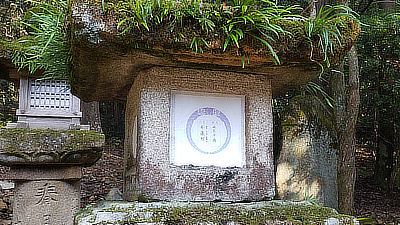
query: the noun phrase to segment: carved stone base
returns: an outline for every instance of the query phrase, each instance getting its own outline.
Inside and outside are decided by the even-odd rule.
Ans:
[[[15,199],[13,207],[14,212],[13,217],[13,225],[51,225],[55,224],[60,225],[73,225],[74,214],[80,209],[80,190],[81,166],[71,166],[45,167],[41,167],[12,167],[10,173],[11,177],[15,183]]]

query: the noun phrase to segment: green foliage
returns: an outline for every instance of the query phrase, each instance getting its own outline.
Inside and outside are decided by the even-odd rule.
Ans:
[[[118,27],[122,28],[121,35],[132,29],[136,29],[140,31],[145,30],[150,31],[152,26],[156,26],[165,23],[169,23],[171,32],[178,26],[184,26],[188,22],[194,22],[194,26],[199,29],[192,39],[190,46],[195,54],[203,52],[203,46],[209,46],[207,39],[210,35],[221,39],[222,47],[222,51],[226,51],[229,49],[240,49],[247,38],[252,37],[267,49],[271,53],[271,57],[278,65],[280,62],[278,56],[270,44],[276,41],[280,35],[290,34],[272,21],[296,16],[290,15],[290,10],[297,7],[283,7],[275,5],[275,3],[265,0],[232,0],[226,5],[217,0],[215,3],[204,3],[200,0],[185,0],[180,2],[167,0],[141,0],[139,1],[129,1],[123,3],[119,12],[126,16],[119,22]],[[244,52],[242,62],[244,67],[246,57]]]
[[[323,106],[327,105],[328,106],[331,108],[333,108],[334,99],[327,93],[323,87],[318,84],[314,82],[309,82],[301,87],[301,89],[305,91],[307,94],[312,96]]]
[[[198,50],[201,53],[203,53],[203,49],[202,46],[204,45],[208,47],[208,43],[201,37],[194,37],[192,40],[190,48],[194,51],[194,54],[197,54]]]
[[[15,64],[21,68],[26,68],[32,74],[39,70],[44,70],[44,75],[47,77],[57,78],[64,77],[70,77],[70,66],[72,59],[68,42],[66,36],[66,31],[65,16],[68,8],[66,0],[41,1],[27,0],[36,5],[29,10],[28,17],[24,23],[29,28],[29,34],[34,38],[21,40],[20,42],[28,46],[15,52],[12,59],[14,64]]]
[[[313,197],[315,196],[312,194],[310,195],[308,192],[308,188],[306,187],[305,191],[305,195],[304,197],[305,201],[306,201],[316,206],[319,206],[316,202],[317,199]]]
[[[275,50],[272,46],[282,35],[292,35],[278,24],[282,20],[305,20],[300,16],[291,14],[291,10],[298,10],[297,6],[283,7],[267,0],[236,0],[228,1],[227,4],[216,1],[212,3],[204,3],[200,0],[135,0],[113,1],[101,0],[101,7],[105,12],[112,9],[117,12],[119,20],[118,27],[121,36],[130,33],[138,34],[155,32],[160,27],[168,27],[168,31],[162,32],[174,32],[178,34],[172,39],[176,42],[183,42],[188,44],[194,54],[201,53],[213,43],[210,41],[218,39],[221,51],[230,51],[242,57],[242,66],[250,62],[247,53],[244,47],[248,44],[261,48],[270,53],[270,57],[276,64],[280,64],[280,60]],[[43,1],[28,0],[28,2],[35,5],[25,16],[25,24],[33,38],[20,41],[26,45],[14,53],[13,62],[21,68],[27,68],[32,74],[38,70],[43,70],[46,77],[56,77],[71,78],[71,64],[72,60],[69,43],[67,37],[65,16],[67,11],[67,0]],[[306,38],[312,43],[314,37],[318,37],[320,43],[318,47],[324,52],[326,61],[329,67],[328,52],[333,52],[334,38],[339,44],[341,35],[337,26],[343,25],[339,22],[332,22],[335,18],[344,16],[354,18],[352,14],[344,13],[335,13],[332,17],[321,14],[315,19],[307,23]],[[349,10],[344,7],[332,7],[324,11],[342,9]]]
[[[360,65],[360,114],[357,126],[357,138],[360,143],[374,150],[375,150],[377,161],[375,167],[375,173],[374,178],[382,187],[390,189],[394,187],[396,174],[396,164],[399,168],[399,160],[398,156],[400,144],[399,132],[400,118],[398,113],[400,109],[400,87],[399,83],[400,79],[400,65],[399,61],[400,57],[400,39],[399,34],[400,30],[398,14],[391,14],[373,7],[362,16],[362,21],[369,25],[363,30],[357,43]]]
[[[316,17],[308,20],[305,27],[307,36],[306,39],[310,43],[311,47],[311,53],[310,60],[316,62],[313,58],[313,53],[314,49],[313,42],[313,38],[317,37],[319,47],[322,51],[324,55],[324,61],[326,62],[326,66],[330,68],[330,64],[328,56],[329,53],[332,54],[334,53],[334,42],[338,43],[339,46],[341,46],[341,40],[342,36],[340,32],[338,27],[344,27],[344,24],[339,20],[335,20],[336,18],[343,17],[347,17],[359,22],[357,18],[357,14],[353,10],[348,7],[343,5],[339,5],[333,6],[323,5],[321,9]],[[323,66],[321,65],[322,70],[321,75],[323,72]]]
[[[178,26],[193,26],[197,31],[193,34],[184,34],[183,39],[191,36],[192,41],[190,46],[195,54],[203,51],[203,47],[199,47],[199,43],[203,46],[209,46],[208,41],[216,37],[220,39],[223,51],[233,50],[242,56],[242,66],[246,61],[246,53],[241,47],[250,40],[257,43],[270,53],[271,58],[277,64],[281,63],[272,45],[283,35],[290,35],[290,33],[284,30],[277,21],[282,20],[307,20],[303,17],[290,13],[300,9],[296,6],[283,7],[267,0],[232,0],[225,3],[218,1],[211,3],[204,3],[200,0],[185,0],[181,1],[161,0],[142,0],[138,1],[128,0],[115,7],[122,17],[118,25],[121,30],[121,34],[128,32],[143,31],[152,32],[153,28],[163,24],[170,24],[170,32],[174,31]],[[311,45],[311,54],[317,50],[323,52],[326,65],[330,68],[329,54],[333,54],[334,45],[340,46],[342,36],[338,27],[344,27],[344,23],[336,18],[347,17],[357,21],[356,13],[346,6],[323,7],[315,19],[308,19],[305,26],[306,39]],[[316,41],[319,46],[313,46]],[[317,62],[311,55],[311,60]],[[178,43],[180,38],[176,38]]]
[[[400,30],[399,17],[395,14],[388,14],[377,10],[361,17],[362,22],[369,25],[363,29],[356,45],[358,50],[360,66],[360,98],[361,96],[359,121],[357,125],[358,131],[358,139],[363,143],[373,142],[375,134],[377,116],[388,110],[384,105],[391,105],[394,112],[398,112],[400,108],[400,65],[399,61],[400,57]],[[395,125],[395,129],[399,130],[400,119],[396,114],[396,118],[382,118],[385,120],[392,121]],[[387,79],[383,80],[379,80],[379,74]]]

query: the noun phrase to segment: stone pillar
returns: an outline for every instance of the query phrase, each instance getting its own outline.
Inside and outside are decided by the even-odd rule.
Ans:
[[[80,178],[82,177],[81,170],[82,166],[88,166],[92,165],[101,157],[102,149],[104,142],[104,136],[97,132],[93,131],[63,130],[8,129],[0,130],[0,165],[11,166],[10,177],[15,183],[15,194],[13,206],[13,225],[73,225],[74,214],[80,209]]]
[[[282,148],[277,163],[276,179],[277,187],[277,193],[280,199],[287,200],[303,200],[306,195],[313,198],[318,205],[328,207],[337,208],[338,204],[337,179],[337,151],[334,147],[335,141],[333,137],[332,125],[328,112],[312,97],[299,96],[292,99],[281,118],[283,133],[283,139]]]
[[[20,225],[33,224],[50,225],[56,224],[61,225],[68,225],[73,224],[73,219],[74,215],[80,208],[80,190],[81,166],[46,166],[42,167],[12,167],[10,171],[10,177],[15,183],[15,193],[13,211],[13,225]]]

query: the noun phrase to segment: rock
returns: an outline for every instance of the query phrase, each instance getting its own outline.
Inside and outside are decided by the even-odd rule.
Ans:
[[[105,141],[104,136],[98,132],[94,131],[66,130],[29,129],[2,129],[0,132],[0,164],[5,166],[22,165],[66,164],[71,165],[78,165],[89,166],[94,164],[102,155],[102,148]]]
[[[6,212],[8,208],[8,206],[4,201],[0,200],[0,212]]]
[[[0,189],[5,190],[9,190],[14,189],[14,183],[10,182],[2,181],[0,181]]]
[[[335,218],[330,218],[326,220],[325,221],[325,225],[339,225],[340,223],[339,219]]]
[[[272,78],[272,93],[276,96],[317,78],[320,72],[320,66],[310,60],[311,52],[306,37],[305,21],[295,21],[283,20],[279,22],[284,29],[292,35],[285,35],[277,42],[273,42],[273,46],[283,64],[277,67],[269,56],[270,52],[260,46],[258,41],[251,41],[251,36],[244,47],[249,51],[248,58],[251,63],[243,67],[243,56],[229,51],[221,53],[221,37],[212,35],[211,44],[200,54],[194,54],[190,47],[192,38],[191,34],[198,32],[196,26],[188,21],[185,25],[185,38],[181,39],[181,33],[175,32],[164,32],[174,25],[166,22],[161,26],[151,28],[152,32],[143,32],[139,29],[132,29],[123,35],[118,30],[118,22],[121,18],[112,10],[102,11],[100,0],[85,1],[81,0],[72,0],[70,13],[71,41],[72,56],[74,60],[73,71],[74,77],[72,85],[74,93],[84,101],[92,101],[109,100],[126,101],[129,88],[133,83],[136,77],[141,71],[155,66],[166,67],[174,67],[207,69],[242,72],[246,74],[252,73],[259,76]],[[360,30],[359,26],[354,21],[346,20],[338,28],[344,38],[341,42],[341,46],[334,48],[334,57],[330,58],[331,65],[340,59],[340,55],[344,55],[354,43]],[[312,59],[323,61],[323,53],[314,48]],[[178,42],[174,41],[175,38],[182,40]],[[221,29],[216,27],[215,31]]]
[[[338,209],[337,172],[337,149],[334,148],[333,132],[331,131],[332,123],[331,116],[324,114],[325,110],[320,105],[313,97],[296,96],[290,101],[281,117],[282,133],[282,147],[277,161],[276,180],[276,187],[279,198],[285,200],[302,200],[306,197],[312,197],[318,205]]]
[[[107,193],[106,200],[111,201],[121,201],[123,200],[122,195],[122,194],[118,188],[112,188],[108,194]]]
[[[89,199],[90,203],[91,202],[95,201],[95,197],[94,196],[90,196]]]
[[[76,214],[75,219],[75,225],[116,224],[157,224],[161,225],[166,224],[225,224],[229,225],[250,224],[323,224],[325,220],[327,225],[342,224],[357,224],[354,217],[340,215],[334,209],[314,206],[310,203],[305,201],[300,202],[292,201],[265,201],[249,203],[225,203],[173,202],[154,202],[150,203],[130,202],[116,202],[104,201],[97,204],[88,206]]]

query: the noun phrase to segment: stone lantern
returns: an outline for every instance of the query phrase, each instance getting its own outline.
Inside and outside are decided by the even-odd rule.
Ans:
[[[0,66],[3,66],[0,71],[5,78],[13,80],[19,87],[19,107],[17,111],[18,122],[6,124],[8,129],[0,129],[0,165],[10,166],[9,178],[15,185],[14,194],[12,223],[16,225],[41,225],[52,224],[69,225],[73,224],[74,215],[80,208],[80,180],[82,176],[82,167],[92,165],[101,157],[104,143],[104,135],[94,131],[89,131],[87,126],[80,125],[80,119],[83,115],[80,111],[80,100],[71,94],[69,86],[66,80],[39,80],[41,74],[35,74],[30,78],[25,70],[18,71],[8,58],[0,58]]]
[[[247,49],[250,64],[243,67],[243,58],[234,51],[221,52],[221,47],[216,39],[202,54],[193,54],[193,50],[171,40],[176,40],[162,32],[145,33],[141,32],[125,35],[119,35],[116,27],[116,16],[111,12],[104,13],[101,8],[86,3],[82,0],[73,0],[72,4],[71,17],[71,31],[72,52],[74,60],[74,93],[85,101],[102,100],[114,100],[126,102],[124,177],[124,200],[227,201],[233,202],[266,200],[274,198],[275,188],[272,133],[273,131],[272,98],[317,78],[321,71],[321,66],[310,60],[311,50],[304,40],[305,33],[298,28],[305,25],[303,21],[288,21],[285,28],[294,36],[283,37],[274,47],[283,64],[277,66],[269,57],[269,52],[250,45],[243,46]],[[337,62],[353,44],[359,31],[359,26],[347,19],[341,32],[347,38],[335,50],[331,63]],[[323,60],[322,52],[314,52],[315,60]]]
[[[95,163],[102,155],[102,147],[104,143],[104,136],[99,133],[94,131],[34,129],[0,129],[0,165],[11,166],[9,178],[15,183],[15,190],[13,208],[13,215],[12,222],[16,225],[24,225],[28,224],[37,225],[54,224],[65,225],[69,225],[73,224],[74,215],[80,208],[80,178],[82,177],[81,166],[89,166]]]

